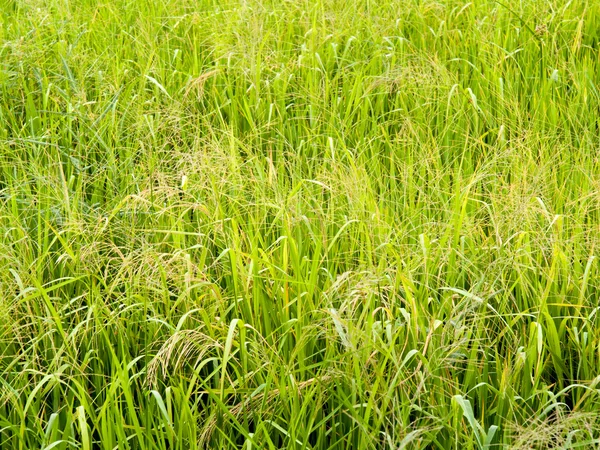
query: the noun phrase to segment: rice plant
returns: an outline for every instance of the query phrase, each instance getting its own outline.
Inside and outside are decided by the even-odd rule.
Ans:
[[[134,0],[0,0],[0,448],[18,450],[317,449],[600,449],[600,1],[596,0]]]

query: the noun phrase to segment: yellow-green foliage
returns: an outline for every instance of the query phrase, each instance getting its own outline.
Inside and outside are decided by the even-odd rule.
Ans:
[[[600,443],[600,137],[600,0],[379,0],[0,0],[0,448],[7,449],[345,449],[597,448]]]

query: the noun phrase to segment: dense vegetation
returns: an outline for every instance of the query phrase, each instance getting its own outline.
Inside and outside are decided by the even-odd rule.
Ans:
[[[600,1],[532,0],[303,0],[0,0],[0,447],[7,449],[180,449],[201,448],[380,449],[597,448],[600,444],[600,131]]]

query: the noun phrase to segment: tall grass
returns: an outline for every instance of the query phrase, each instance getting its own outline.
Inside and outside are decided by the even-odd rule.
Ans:
[[[386,449],[597,448],[600,444],[600,271],[597,258],[600,244],[600,2],[553,0],[438,0],[135,0],[0,0],[0,447],[8,449],[186,449],[195,448]]]

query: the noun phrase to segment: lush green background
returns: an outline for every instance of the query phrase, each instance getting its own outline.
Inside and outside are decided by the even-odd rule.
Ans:
[[[0,447],[8,449],[175,449],[206,448],[375,449],[596,448],[600,442],[600,270],[597,258],[600,241],[600,0],[514,0],[510,2],[449,0],[0,0]]]

